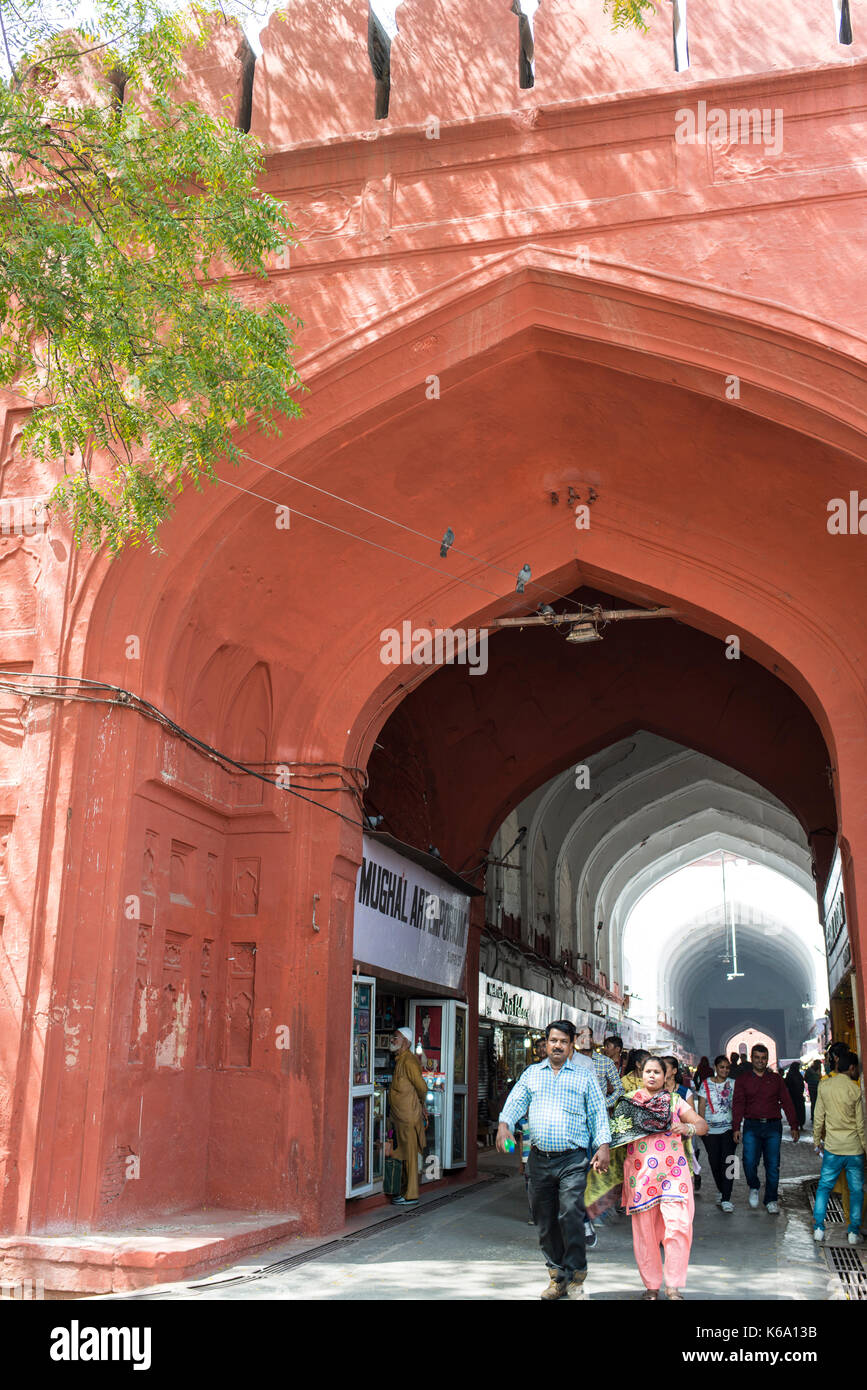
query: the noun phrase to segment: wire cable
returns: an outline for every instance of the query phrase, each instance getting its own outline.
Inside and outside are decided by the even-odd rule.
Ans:
[[[237,490],[274,506],[286,505],[290,511],[303,518],[323,527],[361,542],[381,551],[436,573],[448,583],[457,582],[502,601],[503,595],[455,575],[444,575],[441,569],[370,540],[353,532],[304,513],[288,504],[283,504],[247,488],[243,487],[215,474],[216,480]]]
[[[183,728],[149,701],[129,691],[105,682],[28,672],[9,672],[0,670],[0,688],[28,699],[38,697],[134,709],[187,743],[226,771],[235,770],[274,786],[363,830],[367,828],[363,821],[356,821],[351,817],[263,774],[217,750]],[[38,680],[55,680],[63,683],[64,689],[33,688],[21,684],[21,679],[28,677]],[[73,693],[64,687],[79,684],[112,693],[117,697]],[[358,800],[359,790],[348,786],[344,789]]]
[[[338,501],[438,546],[441,541],[378,512],[306,480],[297,475],[293,475],[257,459],[243,451],[241,456],[256,465]],[[513,578],[513,573],[492,561],[488,561],[464,551],[453,544],[450,550],[488,568]],[[571,601],[569,597],[549,587],[531,580],[526,582],[526,587],[534,588],[567,602]]]

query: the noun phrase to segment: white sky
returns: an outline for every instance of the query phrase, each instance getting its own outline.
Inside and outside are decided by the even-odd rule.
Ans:
[[[638,1019],[656,1021],[658,967],[683,927],[714,908],[722,908],[722,877],[719,865],[699,863],[676,871],[649,890],[634,907],[624,929],[623,952],[626,963],[625,977],[642,997],[631,1011]],[[811,1012],[804,1009],[805,1036],[816,1015],[824,1012],[828,999],[824,943],[815,898],[784,875],[766,867],[727,853],[725,877],[730,922],[733,901],[752,907],[786,924],[783,930],[770,926],[762,929],[779,939],[783,948],[785,932],[790,932],[806,945],[811,959],[815,961],[815,991],[810,1001],[816,1008]],[[719,961],[720,979],[723,984],[729,967]]]

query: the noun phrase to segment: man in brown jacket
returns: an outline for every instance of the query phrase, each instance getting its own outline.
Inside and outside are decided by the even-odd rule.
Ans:
[[[412,1031],[407,1027],[396,1030],[391,1039],[391,1049],[396,1055],[396,1063],[389,1093],[389,1105],[395,1132],[393,1155],[404,1162],[406,1173],[406,1189],[404,1195],[393,1199],[395,1204],[403,1206],[417,1205],[419,1189],[418,1157],[424,1150],[427,1113],[424,1103],[427,1095],[427,1085],[423,1077],[419,1061],[412,1049]]]

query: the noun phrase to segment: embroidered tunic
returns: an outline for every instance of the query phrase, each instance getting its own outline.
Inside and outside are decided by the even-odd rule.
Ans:
[[[732,1109],[734,1086],[734,1081],[728,1077],[723,1084],[710,1078],[703,1082],[698,1092],[699,1098],[705,1099],[708,1103],[704,1117],[708,1124],[710,1134],[722,1134],[732,1128]]]
[[[666,1132],[658,1135],[648,1134],[646,1138],[631,1142],[627,1147],[624,1169],[624,1205],[628,1214],[651,1209],[663,1201],[688,1202],[691,1186],[691,1177],[682,1137]],[[672,1096],[672,1124],[680,1122],[686,1108],[679,1095]],[[640,1101],[646,1093],[638,1092],[632,1099]]]

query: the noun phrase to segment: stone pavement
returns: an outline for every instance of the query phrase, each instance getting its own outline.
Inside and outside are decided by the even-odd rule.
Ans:
[[[480,1170],[489,1180],[454,1194],[431,1193],[432,1203],[393,1217],[390,1212],[374,1226],[297,1256],[293,1244],[256,1255],[210,1280],[139,1295],[135,1298],[230,1300],[536,1300],[547,1281],[534,1229],[528,1225],[524,1186],[514,1162],[488,1150],[480,1156]],[[751,1212],[743,1178],[735,1184],[735,1212],[727,1216],[716,1207],[712,1179],[706,1171],[702,1195],[698,1196],[687,1299],[734,1301],[826,1300],[841,1295],[815,1243],[803,1183],[820,1168],[809,1136],[795,1146],[784,1139],[780,1217],[770,1217],[762,1207]],[[600,1229],[599,1245],[589,1258],[588,1296],[590,1300],[640,1300],[642,1288],[634,1263],[629,1218],[613,1215]],[[838,1241],[846,1235],[838,1227],[828,1238]],[[289,1267],[266,1269],[282,1259]]]

